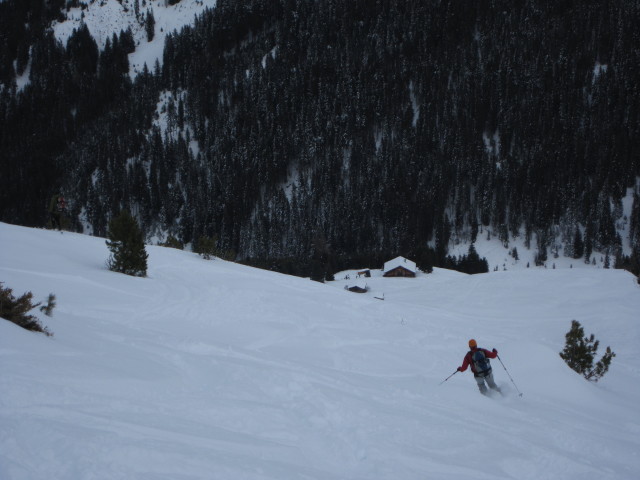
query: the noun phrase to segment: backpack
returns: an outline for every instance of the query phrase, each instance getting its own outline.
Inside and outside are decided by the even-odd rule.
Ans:
[[[492,369],[489,360],[482,349],[478,349],[474,352],[473,352],[471,357],[476,373],[481,374],[485,374]]]

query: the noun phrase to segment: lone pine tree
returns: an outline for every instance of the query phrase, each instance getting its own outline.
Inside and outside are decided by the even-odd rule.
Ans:
[[[128,211],[123,211],[109,222],[107,246],[112,253],[107,262],[108,268],[113,271],[129,275],[142,277],[146,276],[148,255],[145,248],[143,236],[141,230],[136,221]]]
[[[566,334],[566,343],[564,348],[560,355],[570,368],[584,376],[588,380],[596,382],[608,371],[611,361],[615,354],[608,346],[604,355],[594,366],[593,362],[599,345],[599,341],[595,339],[593,333],[588,337],[584,337],[584,330],[578,321],[572,320],[571,330]]]

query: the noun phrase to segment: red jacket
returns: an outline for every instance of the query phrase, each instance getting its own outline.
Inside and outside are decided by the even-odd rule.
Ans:
[[[485,349],[474,347],[465,355],[462,366],[458,368],[458,371],[462,372],[466,370],[469,365],[473,373],[475,374],[477,373],[474,366],[472,359],[472,355],[478,350],[483,351],[487,358],[493,359],[497,357],[497,351],[493,352]]]

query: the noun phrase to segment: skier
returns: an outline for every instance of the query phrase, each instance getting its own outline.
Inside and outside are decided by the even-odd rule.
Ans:
[[[482,394],[486,395],[488,391],[484,381],[491,389],[501,393],[501,391],[493,379],[492,370],[489,359],[496,358],[498,353],[495,348],[491,351],[484,349],[478,347],[475,339],[471,339],[468,344],[470,351],[465,355],[462,366],[458,367],[456,371],[464,372],[470,365],[479,389]]]

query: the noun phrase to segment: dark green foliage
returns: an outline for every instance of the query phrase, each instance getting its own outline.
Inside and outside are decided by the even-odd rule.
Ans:
[[[42,326],[38,319],[33,315],[28,313],[40,304],[32,304],[33,293],[28,292],[17,298],[14,297],[12,289],[4,287],[0,281],[0,317],[12,322],[28,330],[38,332],[44,333],[48,336],[53,335],[47,328]]]
[[[165,242],[159,243],[159,246],[170,248],[173,248],[181,250],[185,249],[184,248],[184,244],[178,240],[175,236],[171,235],[169,235],[166,240]]]
[[[311,262],[309,277],[312,280],[322,283],[324,283],[327,274],[326,270],[320,260],[314,258]]]
[[[107,263],[108,268],[113,271],[133,276],[138,276],[142,277],[146,276],[147,270],[147,261],[148,255],[145,248],[144,239],[142,232],[136,221],[128,211],[122,211],[120,214],[109,222],[108,237],[106,243],[111,253]]]
[[[633,248],[634,250],[630,256],[618,255],[615,260],[615,269],[624,269],[639,277],[640,279],[640,244]]]
[[[150,43],[153,39],[155,34],[155,19],[153,13],[153,12],[150,8],[147,12],[147,13],[145,21],[145,31],[147,35],[147,39]]]
[[[197,242],[194,247],[194,252],[200,255],[206,260],[210,259],[217,254],[217,237],[213,236],[213,237],[202,235],[204,236],[200,236]]]
[[[576,227],[574,236],[573,247],[573,258],[577,259],[582,258],[585,252],[585,247],[580,229]]]
[[[571,330],[566,334],[566,343],[564,348],[560,355],[570,368],[584,376],[588,380],[596,382],[608,371],[612,358],[616,356],[611,350],[608,346],[604,355],[594,366],[594,361],[600,341],[595,340],[593,333],[588,337],[584,337],[584,330],[578,321],[572,320]]]
[[[225,260],[229,261],[233,261],[235,260],[237,256],[236,252],[232,249],[228,249],[224,250],[218,250],[217,252],[217,256],[222,259]]]
[[[449,256],[444,263],[443,267],[469,274],[487,273],[490,270],[486,258],[480,258],[473,243],[469,247],[468,254],[457,258],[454,256]]]
[[[309,276],[311,280],[322,282],[333,279],[333,274],[336,270],[336,261],[334,253],[330,245],[323,234],[317,233],[314,237],[312,243],[312,250],[310,268],[308,276]]]
[[[571,330],[565,335],[566,343],[564,348],[560,355],[570,368],[583,375],[591,370],[599,342],[594,340],[593,334],[588,338],[584,336],[584,330],[578,321],[572,319]]]
[[[593,252],[593,228],[590,222],[587,226],[587,230],[584,248],[585,263],[589,263],[591,260],[591,256]]]
[[[607,372],[611,363],[612,358],[616,356],[614,352],[607,345],[605,353],[602,357],[596,364],[593,368],[585,377],[587,379],[596,382]]]
[[[440,263],[436,257],[436,253],[434,249],[424,246],[419,248],[411,255],[408,257],[416,262],[416,265],[418,269],[426,273],[433,273],[433,267],[437,265],[441,267]]]
[[[41,305],[40,309],[44,314],[50,317],[53,315],[53,311],[57,304],[55,295],[52,293],[48,296],[46,305]]]
[[[571,246],[574,225],[581,225],[586,262],[595,250],[617,256],[621,242],[615,231],[616,206],[640,173],[640,95],[636,94],[640,8],[637,1],[581,2],[515,2],[505,9],[504,2],[339,2],[296,0],[220,0],[189,26],[167,37],[162,62],[139,73],[133,84],[128,74],[128,54],[133,47],[130,31],[109,38],[101,53],[83,26],[62,46],[47,30],[65,1],[0,0],[0,157],[4,161],[0,185],[0,220],[39,226],[46,221],[43,203],[59,185],[73,197],[72,226],[89,223],[96,235],[105,235],[108,221],[124,206],[135,212],[143,230],[177,231],[182,242],[193,243],[205,232],[219,232],[218,248],[265,265],[276,261],[305,275],[337,268],[337,259],[363,266],[356,259],[413,251],[424,269],[447,265],[450,240],[472,241],[490,231],[505,243],[524,226],[526,243],[542,238],[536,263],[545,263],[553,225],[567,226],[564,251],[579,255],[579,242]],[[156,25],[147,4],[137,1],[132,6],[151,39]],[[636,196],[630,222],[631,246],[640,245],[640,203]],[[166,132],[151,125],[161,93],[173,96],[165,105]],[[332,259],[316,256],[313,239],[320,230],[331,247]],[[31,83],[18,93],[15,77],[31,65]],[[419,252],[425,244],[434,247],[434,255]]]
[[[135,41],[133,37],[133,34],[130,27],[125,31],[121,31],[119,39],[119,42],[122,50],[125,54],[129,54],[135,52]]]

